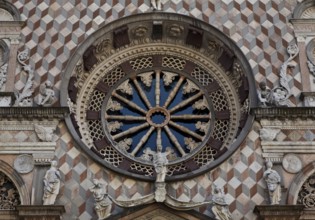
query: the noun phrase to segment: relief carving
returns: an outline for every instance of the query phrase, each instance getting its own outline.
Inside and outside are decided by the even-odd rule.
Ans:
[[[7,74],[8,64],[5,64],[1,66],[0,69],[0,91],[1,91],[6,81]]]
[[[54,138],[55,137],[54,132],[56,128],[52,127],[45,127],[40,125],[36,125],[35,123],[34,128],[36,133],[39,139],[44,142],[52,142]]]
[[[266,128],[262,128],[260,131],[260,137],[262,141],[273,141],[280,132],[282,130],[278,129]]]
[[[229,211],[227,202],[225,196],[224,189],[215,185],[214,186],[212,192],[213,196],[212,197],[213,204],[212,209],[211,209],[217,220],[232,220],[232,217],[230,211]]]
[[[280,86],[276,87],[271,90],[267,87],[265,82],[261,82],[259,85],[260,89],[260,91],[258,91],[258,95],[262,107],[267,106],[289,106],[291,102],[290,102],[289,98],[292,94],[290,89],[289,82],[290,80],[287,74],[287,69],[295,67],[295,64],[292,63],[292,60],[298,55],[299,51],[298,47],[295,43],[294,45],[289,45],[287,49],[289,56],[288,60],[283,63],[280,70]]]
[[[28,65],[25,63],[28,59],[28,50],[26,49],[18,54],[17,58],[19,63],[21,64],[23,69],[28,75],[28,77],[24,87],[21,92],[16,91],[15,94],[16,100],[14,106],[31,106],[33,105],[33,101],[31,97],[33,93],[33,88],[32,90],[33,84],[34,72],[30,65]]]
[[[107,193],[106,194],[105,189],[102,183],[97,179],[93,179],[93,185],[90,189],[90,190],[93,194],[95,202],[94,205],[94,207],[98,216],[98,219],[101,220],[108,218],[111,214],[112,202],[109,197]]]
[[[0,186],[1,190],[0,195],[0,210],[14,210],[16,206],[21,204],[21,202],[18,190],[17,189],[14,184],[4,173],[0,172]]]
[[[46,81],[45,83],[40,85],[40,89],[39,87],[40,92],[39,96],[37,100],[37,104],[40,106],[48,106],[52,105],[55,99],[55,92],[54,92],[52,83],[50,81]]]

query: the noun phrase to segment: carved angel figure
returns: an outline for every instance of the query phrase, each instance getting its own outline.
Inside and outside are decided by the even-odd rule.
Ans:
[[[109,197],[107,193],[105,193],[105,190],[102,183],[97,179],[93,179],[93,185],[90,189],[90,190],[93,194],[95,201],[95,209],[97,213],[98,217],[99,220],[104,219],[105,219],[111,215],[111,212],[112,202]]]
[[[40,126],[42,125],[34,125],[35,131],[37,135],[40,140],[45,142],[49,142],[53,141],[54,134],[53,133],[55,129],[55,128]]]
[[[219,220],[232,220],[232,217],[230,212],[228,208],[228,205],[226,201],[224,191],[222,187],[217,187],[219,186],[214,185],[212,192],[213,195],[212,200],[214,205],[212,207],[212,211],[215,216],[216,219]]]
[[[151,0],[151,6],[152,6],[154,10],[161,10],[161,0]]]
[[[271,205],[278,204],[280,203],[281,197],[281,188],[280,183],[281,179],[280,176],[277,171],[273,170],[272,167],[273,165],[271,161],[268,161],[266,165],[267,169],[264,173],[263,176],[267,184],[267,188],[269,192],[270,203]]]
[[[43,205],[53,205],[59,192],[60,186],[60,173],[58,169],[57,168],[57,161],[53,160],[51,163],[51,168],[46,172],[43,182],[44,180],[44,190],[43,201]]]
[[[271,91],[267,86],[265,82],[260,82],[259,85],[260,90],[258,90],[258,96],[260,103],[261,106],[268,106],[272,105],[272,95]]]
[[[50,81],[46,81],[45,83],[40,85],[40,92],[37,104],[41,106],[48,106],[52,104],[55,98],[55,93],[53,89],[52,83]]]

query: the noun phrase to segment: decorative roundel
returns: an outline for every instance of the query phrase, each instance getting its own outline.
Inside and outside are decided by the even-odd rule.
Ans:
[[[222,33],[205,23],[181,15],[162,13],[148,13],[118,20],[98,30],[80,46],[77,52],[68,65],[62,87],[61,103],[70,105],[71,114],[66,122],[75,140],[87,154],[108,168],[125,175],[146,180],[154,180],[156,175],[153,163],[153,155],[159,152],[167,155],[167,181],[189,178],[200,174],[215,167],[228,158],[242,142],[252,122],[252,118],[249,114],[249,107],[256,105],[256,98],[249,96],[251,90],[254,95],[255,89],[249,65],[240,50]]]

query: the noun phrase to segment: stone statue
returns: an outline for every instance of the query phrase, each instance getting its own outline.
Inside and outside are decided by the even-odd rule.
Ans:
[[[43,205],[53,205],[59,192],[60,186],[60,173],[58,169],[57,168],[57,161],[53,160],[51,163],[51,167],[46,173],[44,177],[44,190],[43,201]]]
[[[264,173],[263,176],[264,180],[266,181],[269,194],[270,202],[271,205],[278,204],[280,203],[281,197],[281,188],[280,183],[281,179],[280,176],[277,171],[273,170],[272,167],[273,165],[271,161],[268,161],[266,165],[267,169]]]
[[[258,90],[258,96],[260,103],[260,105],[264,107],[269,106],[271,106],[273,103],[272,99],[273,99],[271,90],[268,88],[265,82],[260,82],[259,85],[260,90]]]
[[[50,81],[46,81],[44,84],[40,85],[40,93],[39,95],[37,104],[41,106],[47,106],[52,104],[55,98],[55,92],[54,92],[52,83]]]
[[[165,182],[165,179],[167,171],[167,167],[168,161],[167,156],[172,152],[168,151],[163,153],[161,152],[157,152],[153,154],[153,164],[155,168],[156,174],[156,182]]]
[[[105,193],[105,190],[102,183],[97,179],[93,179],[93,185],[90,189],[90,190],[93,194],[95,201],[95,209],[97,213],[98,217],[99,220],[105,219],[111,215],[112,202],[109,197],[107,193]]]
[[[161,0],[151,0],[151,6],[152,6],[154,10],[161,10]]]
[[[223,188],[218,186],[214,185],[212,192],[213,196],[212,197],[213,204],[212,209],[213,214],[214,214],[216,219],[219,220],[232,220],[232,217],[230,211],[229,213],[228,205],[225,198],[225,194]]]

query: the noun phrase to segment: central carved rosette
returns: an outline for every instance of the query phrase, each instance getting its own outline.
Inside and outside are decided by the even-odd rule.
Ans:
[[[160,128],[168,124],[168,123],[170,119],[170,114],[167,109],[160,107],[155,107],[151,109],[147,112],[147,114],[146,118],[148,123],[153,126],[157,128],[160,127]]]

